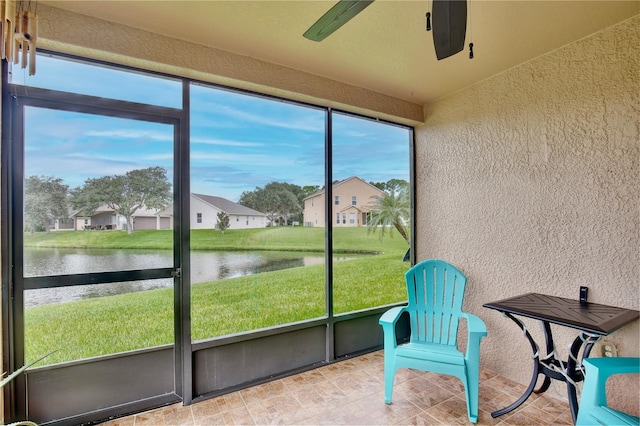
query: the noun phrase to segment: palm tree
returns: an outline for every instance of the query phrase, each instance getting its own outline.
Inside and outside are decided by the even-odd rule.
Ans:
[[[407,224],[410,216],[409,213],[410,208],[409,203],[408,192],[406,186],[397,186],[396,188],[392,188],[382,196],[373,196],[373,202],[370,206],[370,217],[367,224],[368,232],[375,232],[380,228],[380,238],[384,237],[387,227],[393,226],[409,245],[410,243],[409,236],[407,230]],[[390,236],[392,236],[391,229],[389,229]]]

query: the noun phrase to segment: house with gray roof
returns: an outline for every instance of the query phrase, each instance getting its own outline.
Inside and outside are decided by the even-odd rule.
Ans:
[[[191,208],[190,229],[218,229],[218,220],[217,216],[219,212],[224,212],[229,215],[229,229],[239,229],[262,228],[266,227],[268,222],[265,214],[250,208],[223,198],[210,195],[191,193]],[[157,214],[160,216],[171,216],[170,228],[173,226],[173,205],[171,204]]]
[[[83,230],[126,230],[128,227],[126,217],[118,213],[112,208],[106,205],[101,205],[95,211],[88,215],[80,210],[75,210],[69,213],[70,220],[67,222],[72,225],[64,224],[68,229]],[[153,209],[149,209],[145,207],[139,209],[132,215],[133,221],[133,230],[170,229],[170,219],[168,215]],[[61,230],[63,225],[57,225]]]

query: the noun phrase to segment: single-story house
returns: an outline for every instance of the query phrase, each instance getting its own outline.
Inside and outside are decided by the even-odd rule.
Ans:
[[[114,229],[123,230],[127,230],[127,222],[125,217],[117,213],[111,208],[105,205],[101,205],[91,216],[82,216],[82,212],[76,211],[71,214],[71,218],[75,220],[75,230],[109,230]],[[134,230],[164,229],[170,229],[170,218],[158,211],[143,208],[136,211],[133,216],[133,226]]]
[[[266,227],[267,223],[266,215],[263,213],[221,197],[192,193],[190,199],[191,206],[190,229],[219,229],[218,213],[223,212],[229,215],[229,225],[228,229],[239,229],[262,228]],[[170,219],[169,227],[173,227],[173,203],[168,206],[156,214]]]
[[[75,221],[74,214],[76,211],[68,207],[67,214],[67,218],[50,219],[48,225],[50,231],[58,231],[75,230]]]

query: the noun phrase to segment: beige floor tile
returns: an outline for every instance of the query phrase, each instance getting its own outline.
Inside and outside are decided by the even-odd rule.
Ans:
[[[446,420],[447,423],[453,425],[460,425],[469,424],[466,404],[465,400],[457,397],[452,397],[424,411],[433,417],[441,420],[442,421]]]
[[[106,426],[134,426],[135,422],[135,417],[131,416],[132,417],[128,417],[117,419],[112,420],[105,422],[101,423]]]
[[[234,392],[229,394],[220,396],[215,399],[221,412],[228,412],[240,408],[245,408],[245,404],[239,392]]]
[[[463,386],[458,378],[444,375],[401,368],[397,373],[394,382],[393,405],[384,404],[384,386],[383,351],[373,353],[349,359],[296,375],[186,406],[176,404],[103,423],[108,426],[251,425],[463,425],[469,425]],[[504,378],[489,370],[481,369],[478,425],[514,426],[519,425],[572,425],[572,420],[567,401],[557,398],[553,388],[542,394],[533,394],[520,408],[494,419],[490,412],[506,407],[515,401],[524,393],[526,386]]]
[[[192,405],[191,409],[194,420],[197,423],[203,419],[209,418],[217,415],[222,412],[215,398],[209,400],[203,401]]]

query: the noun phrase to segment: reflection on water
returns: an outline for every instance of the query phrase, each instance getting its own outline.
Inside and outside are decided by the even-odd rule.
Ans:
[[[85,299],[129,293],[140,291],[171,287],[172,285],[172,279],[158,279],[154,280],[136,281],[99,284],[92,284],[77,286],[62,287],[33,290],[26,290],[24,293],[25,307],[31,307],[66,302]]]
[[[168,250],[119,250],[97,249],[40,249],[26,248],[24,254],[24,273],[26,277],[85,273],[173,267],[173,253]],[[191,283],[198,283],[259,273],[324,263],[324,256],[317,253],[279,252],[229,252],[191,251]],[[25,291],[25,306],[29,307],[155,289],[172,287],[173,279],[150,280],[53,288]],[[347,258],[335,258],[342,261]]]
[[[99,272],[173,267],[172,252],[167,250],[121,250],[99,249],[69,249],[47,248],[25,248],[24,255],[24,276],[43,276]]]

